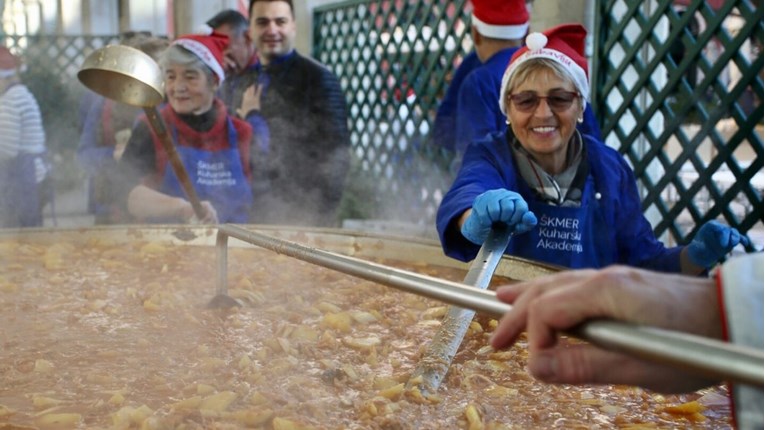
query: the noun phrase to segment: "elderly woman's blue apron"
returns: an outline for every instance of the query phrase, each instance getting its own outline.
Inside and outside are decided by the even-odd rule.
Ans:
[[[218,218],[221,223],[248,223],[252,204],[252,191],[244,172],[238,148],[238,136],[231,119],[227,117],[227,124],[229,148],[222,150],[208,150],[176,145],[177,151],[188,172],[189,178],[201,201],[210,201],[217,211]],[[160,191],[166,194],[187,198],[169,162],[168,161]],[[172,127],[173,142],[178,142],[178,135],[176,127]]]

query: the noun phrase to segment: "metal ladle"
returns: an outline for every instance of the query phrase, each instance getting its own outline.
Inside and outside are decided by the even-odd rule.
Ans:
[[[78,73],[78,78],[86,87],[107,98],[130,105],[143,108],[151,127],[158,137],[169,158],[171,166],[183,189],[198,219],[204,219],[206,213],[195,190],[192,185],[187,172],[177,152],[164,123],[156,107],[164,100],[162,73],[157,63],[147,54],[137,49],[122,45],[107,45],[91,53],[85,60]],[[213,297],[208,306],[214,308],[229,308],[241,306],[238,300],[228,295],[225,290]]]

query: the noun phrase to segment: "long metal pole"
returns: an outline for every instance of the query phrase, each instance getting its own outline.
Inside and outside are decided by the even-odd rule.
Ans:
[[[569,333],[603,348],[624,353],[639,358],[676,367],[685,371],[712,378],[763,387],[763,362],[765,358],[762,352],[751,348],[743,347],[708,338],[656,328],[608,320],[595,320],[584,323]],[[227,224],[218,226],[218,234],[227,235],[272,251],[368,280],[454,305],[470,309],[497,318],[509,311],[511,306],[498,300],[492,291],[478,290],[467,285],[389,267],[359,259],[334,253],[275,238],[233,225]]]

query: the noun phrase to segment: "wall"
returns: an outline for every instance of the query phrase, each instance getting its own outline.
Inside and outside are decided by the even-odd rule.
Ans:
[[[559,23],[570,22],[579,22],[586,25],[584,18],[584,12],[591,0],[534,0],[532,4],[531,23],[531,27],[532,31],[536,31],[553,26]]]
[[[10,34],[42,32],[48,34],[59,33],[69,35],[82,34],[88,27],[93,35],[115,34],[119,32],[117,1],[89,0],[0,0],[0,12],[3,18],[3,31]],[[245,13],[250,0],[130,0],[129,26],[131,30],[146,30],[158,34],[181,34],[198,31],[204,22],[219,11],[228,8],[239,9]],[[595,0],[534,0],[531,29],[542,29],[561,22],[581,22],[588,26],[584,11],[593,4]],[[293,0],[298,31],[296,46],[301,53],[310,54],[312,43],[312,12],[314,8],[339,2],[335,0]],[[83,4],[89,5],[89,13],[83,14]],[[59,4],[63,5],[62,10],[57,9]],[[82,22],[89,19],[89,23]]]
[[[241,11],[246,15],[248,0],[174,0],[174,34],[178,35],[196,32],[200,29],[207,20],[219,12],[225,9],[236,9]]]
[[[556,25],[562,23],[568,23],[575,22],[583,24],[588,30],[588,36],[586,52],[588,57],[592,55],[592,38],[595,0],[535,0],[532,5],[531,22],[530,27],[532,31],[539,31]]]
[[[113,35],[125,30],[146,31],[161,35],[176,34],[176,30],[185,33],[197,31],[205,21],[219,11],[228,8],[237,8],[248,3],[248,0],[129,0],[129,15],[123,24],[125,28],[120,28],[118,4],[117,0],[1,0],[0,5],[0,15],[2,19],[2,27],[0,31],[10,34],[51,34],[74,35],[88,34],[95,35]]]

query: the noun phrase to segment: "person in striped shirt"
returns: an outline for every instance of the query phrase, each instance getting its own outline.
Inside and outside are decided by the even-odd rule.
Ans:
[[[39,106],[37,101],[26,85],[21,82],[20,75],[22,64],[18,56],[14,55],[7,47],[0,46],[0,227],[7,228],[41,226],[43,222],[42,209],[44,199],[42,193],[49,188],[45,186],[51,168],[46,157],[46,138]]]

